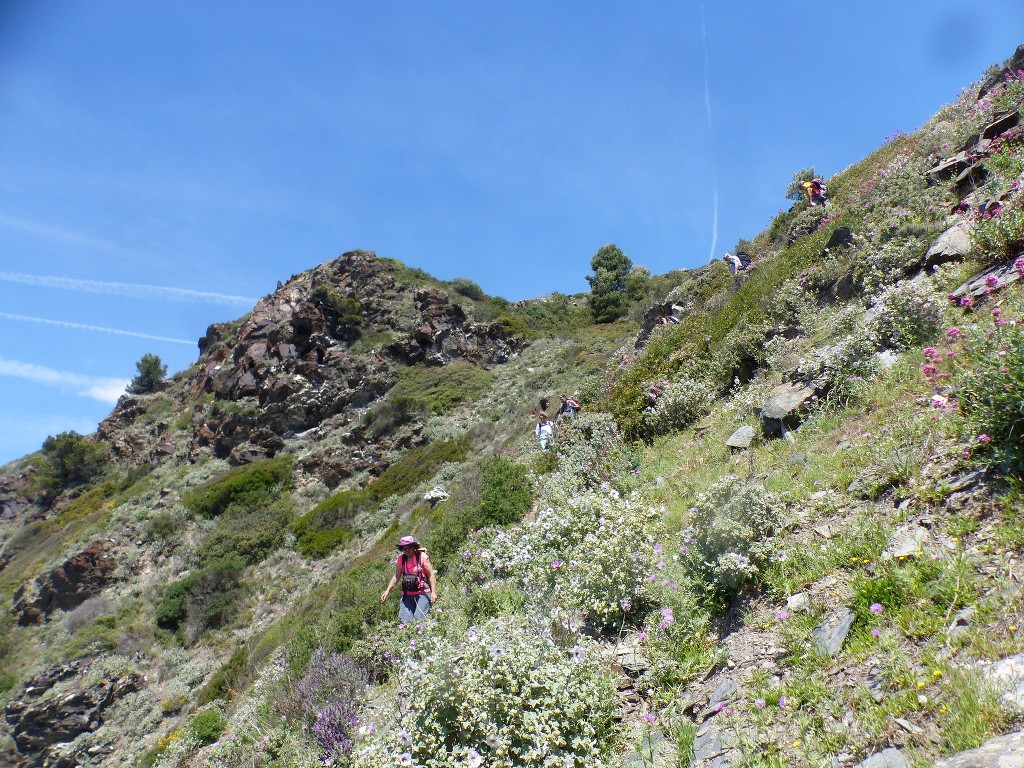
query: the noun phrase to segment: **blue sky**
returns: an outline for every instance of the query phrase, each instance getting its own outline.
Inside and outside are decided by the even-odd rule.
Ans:
[[[0,4],[0,420],[0,464],[38,449],[47,435],[69,430],[92,433],[146,352],[158,353],[174,372],[196,360],[198,339],[210,323],[235,319],[286,278],[353,248],[371,249],[443,278],[466,277],[511,300],[585,289],[590,257],[601,245],[614,241],[636,262],[657,273],[700,265],[762,229],[787,202],[783,193],[795,169],[811,165],[826,177],[857,161],[899,130],[913,130],[1024,40],[1019,0],[992,0],[981,12],[950,0],[845,3],[553,2],[485,3],[221,2],[8,0]]]

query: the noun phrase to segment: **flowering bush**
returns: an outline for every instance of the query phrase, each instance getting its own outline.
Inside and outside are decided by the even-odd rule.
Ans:
[[[283,714],[300,717],[310,729],[323,757],[332,760],[335,765],[345,765],[351,752],[353,735],[359,724],[357,712],[369,681],[367,673],[349,656],[317,649],[311,657],[305,673],[291,685],[280,705]]]
[[[700,494],[691,510],[691,524],[684,532],[684,561],[688,567],[710,591],[722,597],[736,593],[747,584],[758,579],[778,548],[771,539],[781,523],[781,506],[762,486],[746,484],[736,476],[729,476],[709,487],[705,493]]]
[[[559,472],[546,478],[542,484],[549,501],[556,501],[610,481],[618,482],[622,490],[626,490],[621,484],[633,475],[629,474],[638,464],[638,457],[621,438],[614,420],[608,413],[592,411],[579,414],[576,419],[559,426],[557,448]]]
[[[1016,473],[1024,472],[1024,369],[1024,321],[1019,303],[1013,309],[1005,304],[992,310],[992,327],[972,327],[968,332],[963,354],[954,358],[958,387],[959,413],[971,430],[986,437],[982,444],[988,443],[1003,460],[1009,470]]]
[[[993,214],[979,217],[972,231],[972,242],[983,263],[1001,263],[1024,251],[1024,200],[1018,197],[1009,201]]]
[[[646,418],[648,434],[655,435],[681,430],[706,415],[715,399],[715,389],[709,382],[685,377],[673,382],[664,380],[650,385],[650,394],[651,404],[647,410]]]
[[[880,346],[898,350],[907,349],[935,338],[938,332],[938,323],[941,317],[941,302],[931,286],[920,281],[909,281],[894,285],[884,290],[874,302],[874,312],[868,327],[872,339]]]
[[[393,724],[378,723],[363,729],[355,754],[357,764],[371,768],[400,765],[442,768],[537,766],[565,768],[609,766],[606,750],[614,721],[615,687],[581,637],[575,637],[569,646],[542,620],[526,619],[519,621],[497,621],[470,629],[462,639],[429,638],[418,655],[402,665],[399,674],[400,721]]]
[[[652,570],[652,554],[657,512],[645,506],[621,499],[616,491],[590,491],[566,500],[559,507],[542,510],[534,521],[526,523],[514,535],[493,529],[481,531],[469,541],[463,553],[463,588],[476,589],[492,579],[506,580],[523,589],[535,600],[549,600],[552,604],[550,611],[558,619],[568,619],[579,613],[591,621],[608,626],[618,626],[625,617],[643,608],[647,601],[645,585]]]

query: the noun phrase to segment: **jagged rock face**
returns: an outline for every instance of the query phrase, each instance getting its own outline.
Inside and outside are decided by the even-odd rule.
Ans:
[[[412,295],[395,281],[394,266],[368,252],[351,252],[294,278],[257,303],[250,315],[236,329],[226,324],[212,326],[198,344],[203,357],[190,373],[181,396],[182,410],[212,394],[215,402],[194,411],[187,450],[191,456],[208,449],[239,464],[275,455],[288,437],[310,429],[349,409],[363,407],[382,397],[394,384],[393,364],[443,364],[459,358],[484,366],[504,362],[523,346],[497,324],[483,325],[471,323],[459,305],[452,303],[444,291],[422,287]],[[147,409],[147,399],[125,396],[100,428],[100,436],[112,445],[119,458],[136,461],[151,460],[175,451],[174,440],[153,424],[149,429],[130,428]],[[387,346],[383,353],[352,354],[351,346],[361,332],[385,332],[404,337]]]
[[[56,610],[71,610],[97,594],[112,581],[116,563],[106,552],[102,542],[95,542],[84,550],[70,558],[58,567],[36,579],[33,586],[23,585],[15,592],[13,611],[18,616],[18,623],[23,626],[41,623]]]
[[[29,760],[26,765],[51,767],[79,764],[74,760],[70,761],[53,747],[71,741],[83,733],[94,731],[102,724],[104,711],[119,698],[141,688],[142,680],[137,674],[131,674],[116,680],[104,680],[93,687],[74,689],[63,695],[46,695],[55,685],[80,675],[83,671],[77,661],[46,670],[42,674],[27,681],[19,696],[9,701],[5,708],[5,717],[11,728],[17,750]]]
[[[20,476],[11,478],[6,478],[0,481],[0,520],[10,520],[20,518],[28,507],[28,500],[25,495],[28,477]]]
[[[417,291],[414,297],[414,306],[418,314],[418,322],[407,339],[388,346],[387,353],[406,365],[422,362],[441,365],[456,359],[462,359],[484,366],[506,362],[519,347],[514,340],[510,339],[499,324],[483,325],[469,324],[461,307],[451,302],[446,294],[434,288],[425,288]]]

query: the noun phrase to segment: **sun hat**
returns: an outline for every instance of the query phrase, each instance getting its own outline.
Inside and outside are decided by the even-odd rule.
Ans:
[[[396,549],[402,549],[409,546],[419,546],[419,542],[412,536],[407,535],[401,538],[396,545]]]

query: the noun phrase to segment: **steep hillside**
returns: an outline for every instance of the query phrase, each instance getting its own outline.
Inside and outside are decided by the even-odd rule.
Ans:
[[[1021,584],[1024,399],[1024,126],[1024,45],[1012,61],[910,135],[902,135],[829,180],[826,207],[799,200],[744,247],[754,264],[735,278],[724,263],[652,277],[637,269],[615,300],[629,309],[618,323],[594,323],[587,296],[554,295],[518,305],[486,296],[469,279],[444,282],[371,253],[354,252],[293,277],[234,324],[211,326],[190,369],[122,400],[93,436],[56,435],[36,454],[0,469],[0,584],[11,609],[0,626],[0,692],[5,702],[4,758],[12,765],[83,766],[849,766],[987,766],[1024,745],[1024,595]],[[395,593],[382,603],[400,535],[416,535],[438,571],[438,599],[424,622],[398,626]],[[583,411],[560,421],[553,450],[540,450],[533,434],[535,411],[577,392]]]

